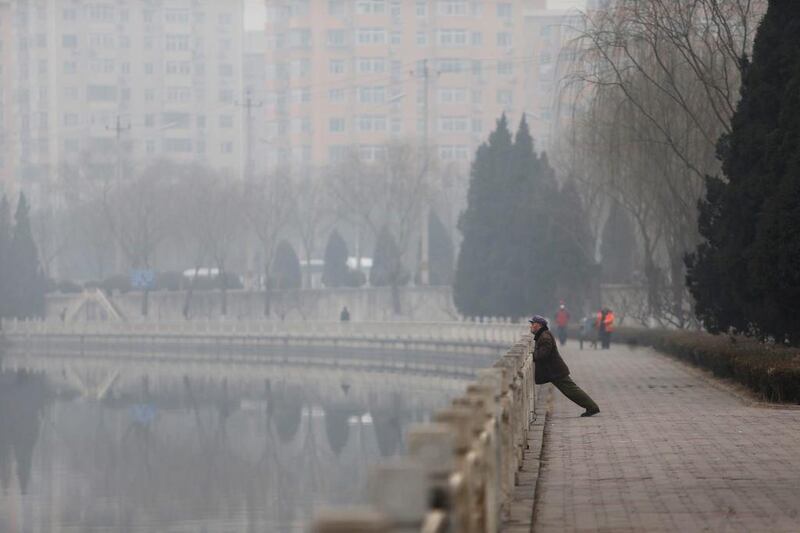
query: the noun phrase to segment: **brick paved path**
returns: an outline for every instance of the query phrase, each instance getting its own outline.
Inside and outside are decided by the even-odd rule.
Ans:
[[[534,531],[671,531],[715,531],[800,532],[800,410],[750,407],[732,394],[711,386],[697,371],[648,349],[613,346],[611,351],[578,350],[575,342],[561,350],[571,369],[573,378],[598,402],[602,412],[593,418],[578,418],[582,410],[553,389],[535,512]]]

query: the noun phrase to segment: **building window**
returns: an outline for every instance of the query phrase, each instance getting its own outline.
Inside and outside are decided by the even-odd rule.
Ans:
[[[357,117],[358,130],[362,132],[377,132],[386,131],[387,124],[386,117],[381,115],[361,115]]]
[[[361,45],[378,44],[386,44],[386,30],[379,28],[360,28],[356,30],[356,42]]]
[[[358,0],[356,4],[356,12],[359,14],[381,14],[385,13],[385,0]]]
[[[341,74],[345,73],[345,61],[337,59],[331,59],[329,65],[329,72],[332,74]]]
[[[501,18],[512,18],[512,4],[503,2],[497,4],[497,16]]]
[[[382,86],[376,86],[374,87],[359,87],[358,92],[359,103],[366,103],[379,104],[385,102],[385,88]]]
[[[498,61],[497,66],[497,71],[498,75],[509,76],[513,74],[513,63],[509,61]]]
[[[471,42],[472,46],[482,46],[483,44],[482,33],[480,32],[472,32],[471,37]]]
[[[165,42],[165,46],[166,50],[171,51],[189,51],[189,35],[185,35],[167,34]]]
[[[416,5],[415,12],[417,17],[427,17],[427,0],[417,0]]]
[[[153,114],[146,114],[144,120],[144,126],[147,128],[151,128],[155,126],[155,118]]]
[[[78,43],[78,39],[76,35],[62,35],[62,46],[65,48],[76,48]]]
[[[497,32],[497,46],[504,47],[508,47],[512,46],[512,34],[509,32]]]
[[[467,45],[467,31],[462,29],[443,29],[438,31],[438,43],[440,46],[451,47],[459,47]]]
[[[231,142],[222,142],[220,146],[220,152],[224,154],[228,154],[233,153],[233,143]]]
[[[449,117],[440,117],[439,122],[439,131],[445,133],[464,132],[468,132],[468,122],[467,117],[463,117],[459,116],[455,117]]]
[[[233,126],[233,116],[231,115],[220,115],[219,120],[219,126],[222,128],[232,128]]]
[[[439,103],[444,104],[462,104],[467,102],[467,88],[443,88],[439,90]]]
[[[331,118],[329,122],[329,131],[333,133],[340,133],[345,131],[345,119],[340,117]]]
[[[347,43],[346,42],[346,31],[342,29],[336,29],[332,30],[328,30],[327,35],[327,45],[330,47],[345,47]]]
[[[78,125],[78,115],[73,113],[65,113],[63,119],[64,117],[64,126],[67,127],[73,127]]]
[[[438,11],[439,15],[448,16],[466,16],[468,12],[467,0],[440,0],[438,3]]]
[[[328,0],[328,11],[329,15],[334,16],[341,16],[345,15],[345,0]]]
[[[168,87],[166,90],[166,100],[169,102],[188,102],[191,98],[191,88],[187,87]]]
[[[416,44],[419,46],[427,46],[428,42],[427,33],[426,31],[418,31],[416,34]]]
[[[466,71],[467,67],[466,60],[455,58],[443,58],[437,60],[438,68],[439,72],[444,73],[458,73]]]
[[[362,74],[381,73],[385,72],[386,66],[386,60],[383,58],[357,58],[357,73]]]
[[[329,102],[334,103],[341,103],[345,101],[344,95],[345,97],[344,89],[340,88],[334,89],[329,89]]]

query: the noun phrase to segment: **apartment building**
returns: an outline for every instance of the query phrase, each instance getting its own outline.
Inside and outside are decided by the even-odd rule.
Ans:
[[[531,104],[527,114],[538,150],[551,149],[558,140],[553,137],[565,128],[570,118],[567,110],[574,104],[576,87],[569,84],[568,78],[572,72],[576,56],[575,48],[573,40],[577,38],[582,24],[581,14],[576,10],[546,10],[535,9],[524,12],[525,24],[528,29],[526,46],[537,58],[535,68],[529,73],[530,77],[525,85],[525,100]]]
[[[242,90],[242,6],[240,1],[196,0],[11,0],[0,3],[1,39],[13,42],[11,78],[4,78],[4,99],[13,99],[13,118],[3,123],[4,133],[16,136],[16,143],[4,143],[2,158],[12,180],[34,197],[34,205],[57,202],[64,172],[68,168],[118,177],[159,157],[204,163],[235,176],[243,173]],[[10,35],[6,38],[6,18],[11,22]]]
[[[514,126],[523,113],[540,113],[543,104],[537,89],[540,77],[541,50],[532,49],[527,12],[545,9],[545,0],[292,0],[267,0],[266,97],[264,111],[267,145],[263,153],[268,167],[323,168],[341,159],[348,150],[357,149],[363,159],[372,160],[382,157],[386,143],[398,138],[424,142],[433,147],[441,163],[466,167],[478,145],[484,141],[500,115],[506,113]]]
[[[15,60],[14,45],[15,45],[12,22],[11,0],[0,0],[0,191],[15,196],[17,192],[15,188],[16,162],[10,155],[11,148],[18,142],[16,133],[17,129],[15,121],[13,90]]]

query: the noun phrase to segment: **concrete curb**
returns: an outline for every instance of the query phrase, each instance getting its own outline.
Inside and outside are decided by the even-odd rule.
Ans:
[[[530,426],[527,441],[527,447],[523,454],[522,466],[516,475],[516,483],[512,497],[509,513],[501,525],[500,531],[506,533],[528,533],[532,532],[537,490],[538,488],[544,449],[545,428],[552,405],[552,386],[538,386],[536,408],[534,414],[534,419]]]

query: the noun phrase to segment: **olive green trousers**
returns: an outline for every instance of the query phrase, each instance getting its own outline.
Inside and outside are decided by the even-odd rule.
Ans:
[[[552,384],[563,394],[572,401],[588,411],[598,411],[599,407],[586,392],[585,392],[568,376],[564,378],[552,381]]]

